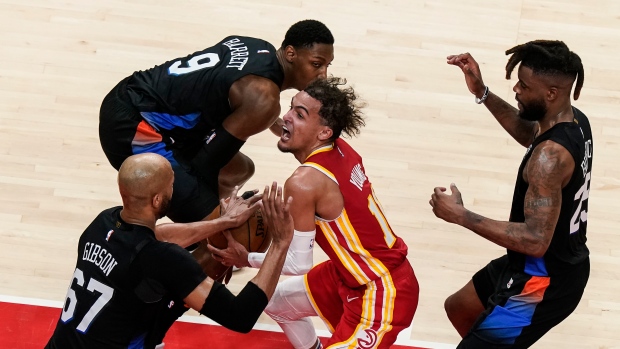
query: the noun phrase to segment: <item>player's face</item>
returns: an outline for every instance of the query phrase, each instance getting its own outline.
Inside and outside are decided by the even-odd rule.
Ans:
[[[326,78],[328,66],[330,65],[334,58],[334,50],[333,45],[327,44],[315,44],[309,48],[301,48],[295,49],[295,55],[292,62],[293,66],[294,84],[296,89],[303,90],[309,83],[317,78]]]
[[[519,117],[529,121],[539,121],[543,119],[547,113],[548,110],[544,96],[547,90],[545,85],[542,80],[536,77],[531,68],[520,66],[518,75],[519,80],[512,89],[516,93],[515,98],[518,101]]]
[[[283,117],[284,124],[282,134],[278,144],[280,151],[294,153],[314,148],[319,141],[318,136],[326,126],[322,125],[319,111],[321,107],[321,103],[317,100],[313,98],[304,91],[301,91],[294,96],[291,101],[291,108]]]

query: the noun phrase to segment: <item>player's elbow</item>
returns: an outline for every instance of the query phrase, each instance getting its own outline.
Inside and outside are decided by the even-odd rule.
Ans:
[[[253,324],[256,323],[257,319],[246,319],[242,324],[238,325],[235,325],[238,327],[235,329],[230,329],[237,332],[246,334],[250,332],[253,328]]]
[[[549,243],[549,242],[544,241],[540,240],[533,243],[531,248],[529,250],[528,256],[529,255],[535,258],[543,258],[546,253],[548,249]]]
[[[227,328],[237,332],[246,333],[250,332],[261,314],[267,305],[269,300],[264,291],[251,281],[247,284],[236,297],[229,292],[224,286],[215,282],[200,312],[200,313],[212,319]]]

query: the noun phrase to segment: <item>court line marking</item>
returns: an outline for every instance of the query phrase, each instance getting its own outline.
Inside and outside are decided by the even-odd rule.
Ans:
[[[435,349],[455,349],[456,345],[415,340],[406,337],[411,335],[412,325],[401,332],[397,338],[395,344],[399,345],[419,347]],[[4,295],[0,295],[0,302],[57,308],[62,308],[64,302],[44,299]],[[214,321],[204,316],[184,315],[177,321],[191,323],[221,326]],[[282,332],[281,328],[277,325],[271,324],[263,324],[257,323],[252,329],[273,332]],[[323,337],[328,337],[331,335],[329,331],[316,329],[317,335]]]

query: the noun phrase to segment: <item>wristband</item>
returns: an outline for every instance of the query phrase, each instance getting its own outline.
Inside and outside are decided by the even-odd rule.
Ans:
[[[475,102],[478,104],[482,104],[488,97],[489,93],[489,89],[488,86],[485,86],[485,90],[483,96],[480,98],[475,97]]]

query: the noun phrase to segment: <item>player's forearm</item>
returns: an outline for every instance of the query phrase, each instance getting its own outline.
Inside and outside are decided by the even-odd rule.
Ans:
[[[487,108],[506,131],[519,143],[525,147],[528,147],[533,141],[537,128],[537,123],[522,119],[518,115],[518,110],[508,103],[490,91],[488,97],[484,103]]]
[[[464,211],[457,221],[458,224],[474,232],[482,237],[510,250],[535,257],[542,257],[548,248],[548,244],[541,230],[537,229],[530,229],[526,223],[520,223],[500,221],[493,220],[482,216],[468,210],[464,208]]]
[[[316,234],[315,230],[304,232],[295,230],[294,233],[293,238],[287,252],[286,258],[282,270],[282,275],[303,275],[309,272],[313,265],[313,247]],[[248,266],[258,268],[262,266],[266,254],[253,252],[248,254],[247,257]]]
[[[270,300],[274,292],[286,258],[289,243],[280,241],[276,242],[274,241],[267,252],[262,265],[256,276],[251,281],[264,291]]]
[[[156,227],[155,234],[158,240],[177,244],[182,247],[186,247],[205,239],[215,234],[235,226],[234,220],[229,217],[224,216],[212,220],[187,223],[169,223],[161,224]]]

